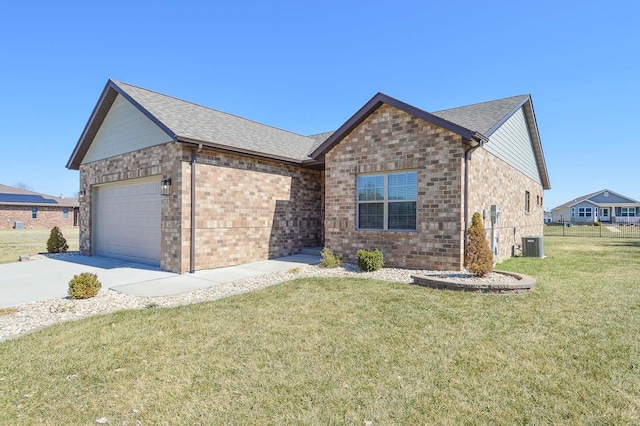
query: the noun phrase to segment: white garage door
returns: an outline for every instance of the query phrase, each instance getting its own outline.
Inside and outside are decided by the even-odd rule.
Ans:
[[[160,265],[161,242],[160,217],[161,205],[160,192],[160,177],[151,181],[130,181],[125,184],[108,185],[97,187],[94,194],[94,246],[96,255],[116,258],[156,265]]]

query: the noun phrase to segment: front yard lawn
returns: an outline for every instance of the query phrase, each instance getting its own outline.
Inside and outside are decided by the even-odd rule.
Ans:
[[[539,279],[535,291],[526,295],[500,296],[441,291],[403,284],[355,279],[302,279],[250,293],[213,302],[179,308],[121,312],[53,326],[0,345],[0,424],[92,424],[103,416],[111,424],[285,424],[446,424],[634,424],[640,423],[640,242],[629,240],[546,237],[545,259],[517,258],[502,263],[499,268],[529,274]]]
[[[51,229],[6,229],[0,229],[0,264],[4,263],[17,262],[21,255],[25,255],[34,254],[47,251],[47,242],[50,235]],[[79,228],[65,228],[61,230],[69,246],[69,251],[77,251],[79,247]]]

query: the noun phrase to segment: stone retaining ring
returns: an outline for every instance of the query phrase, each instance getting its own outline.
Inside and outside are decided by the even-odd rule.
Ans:
[[[513,277],[517,281],[509,282],[471,282],[462,280],[430,276],[412,275],[413,284],[430,288],[459,291],[464,291],[480,293],[507,294],[518,294],[527,293],[535,287],[536,281],[533,277],[527,275],[510,272],[494,270],[493,272]]]

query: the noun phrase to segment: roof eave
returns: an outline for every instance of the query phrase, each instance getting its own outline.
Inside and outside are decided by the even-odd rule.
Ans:
[[[545,159],[534,110],[532,100],[530,94],[520,107],[523,107],[530,133],[532,137],[533,146],[538,166],[542,185],[544,190],[548,190],[551,189],[549,177]],[[516,111],[514,110],[511,114],[512,114]]]
[[[305,160],[297,159],[260,152],[234,147],[227,145],[208,141],[204,141],[186,137],[176,136],[175,140],[178,142],[189,145],[198,146],[202,145],[203,147],[212,148],[226,152],[248,155],[254,157],[264,158],[277,161],[298,165],[302,165]]]

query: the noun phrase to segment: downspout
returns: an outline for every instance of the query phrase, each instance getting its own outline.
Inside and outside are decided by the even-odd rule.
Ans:
[[[195,251],[196,243],[195,245],[196,229],[196,173],[197,153],[202,150],[202,144],[199,144],[197,149],[193,149],[191,157],[191,210],[190,217],[191,221],[190,238],[190,273],[195,273]]]
[[[464,226],[463,230],[464,234],[463,259],[466,259],[467,241],[468,220],[469,188],[469,162],[471,159],[471,154],[477,149],[483,146],[488,139],[480,134],[476,134],[477,139],[474,139],[477,144],[470,147],[465,150],[464,157],[465,174],[464,177],[464,191],[463,206]]]

